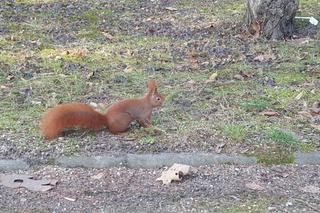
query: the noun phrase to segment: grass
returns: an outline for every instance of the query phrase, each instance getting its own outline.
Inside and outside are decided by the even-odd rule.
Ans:
[[[267,134],[270,139],[275,142],[279,144],[287,145],[292,146],[297,146],[299,144],[299,140],[291,133],[283,130],[275,129],[271,129]]]
[[[227,137],[235,141],[239,141],[237,142],[243,141],[246,137],[248,133],[248,132],[245,126],[240,124],[226,124],[221,127],[221,133]]]
[[[156,138],[151,136],[146,136],[144,137],[140,139],[139,139],[138,143],[141,145],[151,145],[155,143],[156,142]]]
[[[67,141],[64,153],[66,156],[70,156],[78,154],[79,150],[79,146],[77,140],[73,138],[71,138]]]
[[[241,107],[247,111],[260,111],[265,110],[271,107],[271,101],[267,99],[262,97],[263,98],[255,98],[251,100],[241,102],[240,105]]]
[[[262,151],[262,150],[257,151],[255,154],[258,160],[258,163],[266,165],[274,165],[289,164],[293,163],[295,159],[292,150],[279,146],[278,147],[277,145],[272,147],[267,150]]]
[[[41,142],[41,138],[37,130],[40,117],[47,108],[62,103],[77,101],[107,105],[123,98],[141,97],[147,90],[146,83],[150,78],[156,79],[159,85],[159,91],[166,96],[165,106],[154,111],[153,120],[154,129],[146,131],[136,127],[128,134],[136,140],[123,149],[130,152],[138,145],[143,153],[150,150],[145,145],[155,144],[154,149],[173,151],[212,151],[207,147],[214,147],[218,140],[230,143],[224,151],[229,152],[228,147],[241,146],[249,146],[251,150],[258,152],[258,147],[268,147],[263,152],[267,153],[275,144],[285,151],[312,151],[317,149],[319,142],[315,140],[317,136],[310,126],[311,119],[298,116],[298,112],[320,99],[320,89],[315,85],[319,74],[318,65],[319,29],[314,39],[307,44],[300,43],[295,40],[284,42],[268,42],[261,39],[253,39],[241,33],[233,24],[240,24],[240,17],[244,12],[246,4],[242,1],[231,1],[227,0],[217,3],[202,1],[173,1],[167,5],[178,9],[178,12],[158,9],[153,2],[131,1],[130,4],[123,1],[108,5],[101,2],[88,2],[89,9],[80,1],[75,3],[78,7],[74,9],[57,11],[52,8],[56,1],[47,1],[21,0],[13,4],[22,8],[20,12],[4,11],[4,22],[0,24],[4,31],[0,38],[0,44],[3,49],[0,54],[0,111],[2,115],[0,122],[1,135],[15,135],[36,150]],[[98,134],[94,137],[88,134],[81,138],[69,141],[73,136],[66,136],[66,142],[56,142],[71,154],[83,151],[84,147],[78,140],[100,143],[106,143],[104,138]],[[316,14],[320,6],[311,0],[301,2],[301,14]],[[276,55],[269,63],[252,63],[251,58],[266,53]],[[47,4],[48,8],[42,11],[32,12],[29,7],[35,4]],[[281,116],[269,117],[258,114],[263,111],[277,111]],[[270,162],[291,162],[283,157],[287,154],[280,154]],[[206,82],[213,73],[218,73],[217,79],[212,82]],[[234,75],[243,75],[244,79],[238,80]],[[268,84],[268,79],[273,79],[274,85]],[[35,137],[40,143],[32,143]],[[31,75],[26,79],[26,73]],[[121,149],[119,144],[115,149]],[[88,78],[91,73],[95,74]]]

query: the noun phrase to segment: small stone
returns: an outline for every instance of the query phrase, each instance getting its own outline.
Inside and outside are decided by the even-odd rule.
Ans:
[[[124,76],[116,76],[113,81],[115,82],[113,83],[128,83],[128,79]]]
[[[275,211],[276,209],[276,207],[274,207],[270,206],[269,208],[268,206],[268,211]]]
[[[293,204],[293,203],[289,201],[286,203],[286,207],[292,206]]]
[[[234,79],[239,80],[244,80],[244,77],[242,75],[238,74],[236,74],[235,76],[234,74]]]

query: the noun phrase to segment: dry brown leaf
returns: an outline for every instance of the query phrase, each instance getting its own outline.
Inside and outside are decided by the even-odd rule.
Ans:
[[[91,178],[97,180],[101,179],[104,175],[103,173],[99,173],[96,175],[91,176]]]
[[[311,108],[310,109],[311,113],[318,114],[320,114],[320,102],[314,102]]]
[[[254,33],[254,37],[259,37],[261,33],[261,21],[256,21],[251,24],[251,28],[253,29]]]
[[[106,32],[102,32],[102,33],[108,40],[112,41],[113,39],[113,37],[110,33]]]
[[[277,112],[271,111],[264,111],[259,113],[260,115],[271,116],[279,116],[281,115]]]
[[[194,80],[190,80],[185,83],[189,86],[193,86],[196,82]]]
[[[309,37],[304,37],[306,38],[300,38],[291,40],[292,43],[300,44],[301,45],[308,44],[313,40]]]
[[[85,50],[66,50],[64,54],[65,55],[69,55],[74,57],[81,58],[85,57],[87,53],[86,52]],[[60,57],[62,56],[58,56],[56,57]]]
[[[179,164],[175,163],[166,171],[162,172],[161,177],[160,177],[155,180],[160,181],[161,181],[166,185],[172,182],[173,181],[181,181],[183,177],[184,176],[190,173],[191,169],[191,166],[182,164]]]
[[[86,77],[87,80],[91,79],[94,75],[94,72],[90,72]]]
[[[255,74],[254,72],[246,72],[240,71],[240,75],[244,77],[245,78],[251,78],[256,75]]]
[[[262,62],[276,59],[277,58],[273,55],[275,54],[269,53],[271,54],[263,54],[259,55],[254,58],[254,61]]]
[[[245,186],[250,189],[258,191],[261,191],[265,189],[264,187],[260,185],[255,182],[249,182],[251,183],[246,183]]]
[[[219,154],[219,152],[220,154],[223,148],[226,144],[227,143],[220,143],[216,145],[215,148],[215,152]]]
[[[305,111],[299,111],[298,114],[306,117],[310,118],[313,116],[309,113],[311,112]]]
[[[44,179],[40,180],[34,180],[32,176],[26,175],[15,174],[12,174],[8,175],[0,175],[0,184],[11,188],[19,188],[23,187],[28,189],[32,191],[38,191],[42,192],[47,191],[51,189],[56,185],[58,181],[56,180],[48,180]]]

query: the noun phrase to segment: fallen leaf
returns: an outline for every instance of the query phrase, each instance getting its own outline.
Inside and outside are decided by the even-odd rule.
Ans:
[[[294,39],[290,42],[302,45],[307,44],[308,44],[313,40],[309,37],[304,37],[306,38],[302,38]]]
[[[303,116],[311,118],[313,116],[309,113],[311,112],[305,111],[299,111],[298,114]]]
[[[320,114],[320,102],[314,102],[311,108],[310,109],[311,112],[315,114]]]
[[[102,33],[108,40],[112,41],[113,39],[113,37],[110,33],[106,32],[102,32]]]
[[[2,89],[6,89],[8,87],[4,85],[1,85],[0,88]]]
[[[0,184],[11,188],[19,188],[23,187],[28,189],[32,191],[38,191],[42,192],[47,191],[51,189],[56,185],[58,181],[56,180],[48,180],[44,179],[40,180],[34,180],[32,176],[26,175],[22,175],[14,174],[12,175],[1,175],[0,178]]]
[[[85,57],[87,53],[83,50],[65,50],[67,51],[63,54],[68,55],[75,57],[80,58],[81,58]]]
[[[286,178],[291,174],[287,173],[281,173],[280,176],[284,178]]]
[[[316,194],[316,193],[320,193],[320,188],[314,185],[310,185],[306,186],[299,189],[304,192]]]
[[[245,78],[251,78],[256,75],[255,74],[254,72],[246,72],[240,71],[240,75]]]
[[[189,86],[193,86],[196,82],[194,80],[190,80],[185,83]]]
[[[86,77],[87,80],[91,79],[94,75],[94,72],[90,72]]]
[[[263,22],[259,21],[256,21],[251,24],[251,28],[253,29],[254,33],[254,37],[259,37],[261,32],[261,23]]]
[[[249,182],[251,183],[246,183],[245,186],[250,189],[258,191],[260,191],[266,189],[264,187],[254,182]]]
[[[96,175],[91,176],[91,178],[97,180],[101,179],[104,175],[103,173],[99,173]]]
[[[171,7],[165,7],[165,10],[172,11],[177,11],[178,9]]]
[[[281,115],[277,112],[271,111],[264,111],[259,113],[260,115],[271,116],[279,116]]]
[[[220,143],[218,144],[217,144],[215,148],[215,152],[219,154],[219,152],[220,154],[223,148],[226,144],[227,143]]]
[[[181,181],[184,176],[190,173],[191,169],[191,166],[182,164],[179,164],[175,163],[166,171],[162,172],[161,177],[160,177],[155,180],[160,181],[161,181],[166,185],[172,182],[173,181]]]
[[[262,62],[266,61],[273,60],[276,58],[272,53],[268,54],[263,54],[259,55],[254,58],[254,61]]]

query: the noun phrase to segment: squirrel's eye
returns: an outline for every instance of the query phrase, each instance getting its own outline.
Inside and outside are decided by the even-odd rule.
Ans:
[[[157,97],[156,100],[159,101],[160,101],[160,97]]]

